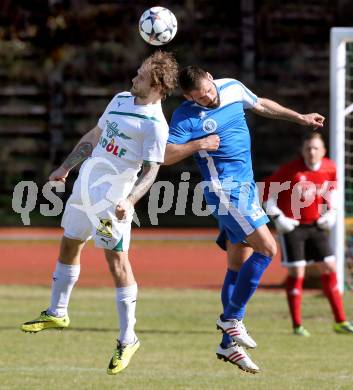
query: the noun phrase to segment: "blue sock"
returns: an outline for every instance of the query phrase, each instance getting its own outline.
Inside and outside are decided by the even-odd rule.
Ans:
[[[245,314],[246,305],[249,300],[258,287],[261,277],[265,270],[271,262],[271,258],[260,253],[254,252],[239,270],[237,279],[230,302],[224,311],[223,316],[224,319],[243,319]]]
[[[223,307],[223,311],[225,310],[229,303],[234,289],[237,278],[238,273],[239,272],[228,269],[226,273],[221,293],[221,299]],[[222,341],[221,343],[223,348],[227,348],[229,345],[233,343],[232,339],[228,334],[224,333],[222,337]]]

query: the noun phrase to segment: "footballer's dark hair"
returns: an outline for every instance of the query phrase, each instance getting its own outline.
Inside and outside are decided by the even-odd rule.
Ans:
[[[188,94],[189,93],[193,90],[198,89],[200,85],[201,80],[202,80],[208,77],[208,75],[206,71],[201,68],[197,66],[187,66],[186,68],[182,69],[179,75],[179,82],[180,86],[184,93]]]

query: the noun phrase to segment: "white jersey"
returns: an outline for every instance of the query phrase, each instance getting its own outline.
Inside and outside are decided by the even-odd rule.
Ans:
[[[98,122],[98,126],[102,131],[101,137],[90,158],[85,161],[81,167],[79,175],[75,182],[72,194],[68,200],[62,220],[62,225],[65,230],[64,235],[69,238],[85,241],[93,236],[95,240],[96,246],[115,250],[127,250],[129,246],[132,214],[128,216],[127,221],[118,221],[115,214],[117,202],[127,197],[135,183],[143,161],[163,163],[169,127],[165,119],[160,103],[148,105],[135,105],[133,96],[128,91],[116,95],[108,105]]]
[[[136,175],[141,168],[143,161],[163,163],[165,150],[168,134],[168,125],[163,113],[162,108],[160,103],[147,105],[137,105],[134,103],[135,99],[130,92],[123,92],[116,95],[111,101],[98,121],[98,127],[103,130],[99,141],[92,153],[92,157],[101,157],[108,160],[120,171],[124,170],[128,168],[135,170]]]

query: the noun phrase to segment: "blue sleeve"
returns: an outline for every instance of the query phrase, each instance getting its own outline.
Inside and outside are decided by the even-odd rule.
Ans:
[[[171,120],[169,128],[169,137],[167,143],[176,144],[184,144],[192,139],[192,132],[191,121],[187,118],[185,114],[180,113],[177,109],[173,114]]]

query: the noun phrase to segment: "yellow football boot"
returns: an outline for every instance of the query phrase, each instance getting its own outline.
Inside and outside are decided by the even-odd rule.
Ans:
[[[68,314],[62,317],[58,317],[52,316],[43,311],[38,318],[31,321],[25,323],[21,325],[21,330],[25,332],[36,333],[43,330],[48,329],[54,328],[61,329],[69,327],[70,321]]]
[[[120,372],[125,369],[128,365],[132,357],[137,350],[141,346],[138,338],[134,343],[130,344],[123,345],[118,341],[116,350],[114,352],[106,372],[110,375],[114,375]]]
[[[342,321],[344,322],[336,323],[333,326],[333,328],[336,333],[345,334],[353,334],[353,324],[347,321]]]

